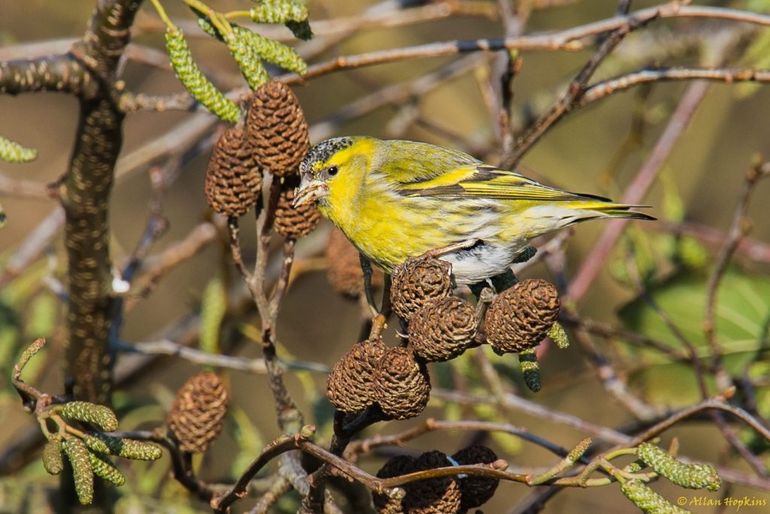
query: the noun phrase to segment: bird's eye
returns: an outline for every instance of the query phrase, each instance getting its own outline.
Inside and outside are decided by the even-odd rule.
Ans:
[[[338,173],[338,169],[336,166],[332,166],[328,168],[327,172],[328,176],[334,176]]]

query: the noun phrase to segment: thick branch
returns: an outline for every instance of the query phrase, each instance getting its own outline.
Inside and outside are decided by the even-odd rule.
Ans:
[[[30,59],[23,59],[0,62],[0,94],[6,94],[15,95],[19,94],[46,91],[71,93],[79,96],[90,97],[95,95],[98,89],[98,85],[91,75],[72,55],[68,54],[47,56]]]
[[[66,247],[68,256],[69,304],[67,319],[69,338],[66,360],[66,374],[73,379],[73,392],[77,398],[99,403],[108,401],[111,388],[110,379],[111,359],[107,350],[111,311],[111,263],[109,249],[108,207],[115,166],[122,144],[122,128],[123,114],[112,101],[112,91],[118,60],[129,39],[129,28],[141,2],[134,0],[99,1],[83,40],[75,46],[79,59],[98,75],[100,94],[96,99],[81,98],[79,122],[75,146],[67,174],[64,194]]]

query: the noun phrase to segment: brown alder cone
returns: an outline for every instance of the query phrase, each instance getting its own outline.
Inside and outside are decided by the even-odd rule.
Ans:
[[[461,507],[461,494],[459,485],[455,477],[441,477],[421,480],[408,483],[403,486],[406,492],[403,502],[404,507],[408,514],[453,514],[459,512]],[[429,451],[419,456],[414,463],[414,471],[419,471],[452,466],[451,462],[443,452],[437,451]]]
[[[407,321],[421,308],[435,300],[449,296],[452,290],[451,263],[430,257],[419,257],[421,258],[410,259],[396,267],[392,275],[391,301],[394,312]]]
[[[473,341],[477,326],[476,311],[472,305],[457,297],[451,296],[443,299],[436,300],[422,308],[412,315],[409,325],[409,343],[417,355],[429,362],[446,361],[461,355]]]
[[[499,484],[499,479],[470,475],[459,480],[459,484],[461,493],[461,508],[465,510],[478,507],[485,503],[492,498]],[[498,458],[494,451],[485,446],[479,445],[472,445],[455,453],[452,457],[459,465],[488,464],[496,461]]]
[[[518,352],[537,346],[546,336],[550,328],[558,317],[560,306],[558,292],[553,284],[541,279],[529,279],[518,283],[497,296],[486,313],[485,326],[487,341],[497,353]]]
[[[309,149],[309,139],[308,126],[302,109],[297,98],[289,86],[279,81],[269,81],[254,92],[246,119],[246,135],[249,143],[259,164],[278,177],[296,173],[299,164]]]
[[[260,171],[243,139],[243,131],[239,128],[232,127],[224,131],[215,145],[208,164],[205,180],[204,189],[208,204],[215,212],[228,216],[240,216],[246,213],[256,202],[261,190],[262,180]]]
[[[327,270],[327,278],[330,284],[335,291],[347,297],[358,298],[363,291],[363,273],[360,263],[359,252],[347,238],[342,231],[334,227],[330,233],[326,248]],[[373,268],[372,287],[382,287],[384,282],[383,272],[377,268]]]
[[[315,229],[320,221],[321,215],[317,208],[312,204],[304,204],[296,207],[292,204],[295,196],[295,189],[299,183],[298,177],[288,177],[282,187],[277,203],[274,215],[274,229],[285,238],[290,239],[297,239],[305,236]]]
[[[188,379],[178,391],[172,407],[167,416],[167,425],[170,432],[179,443],[179,447],[184,451],[196,453],[203,453],[222,430],[224,418],[227,412],[229,397],[228,392],[219,376],[210,372],[203,372]]]
[[[415,458],[407,455],[398,455],[389,459],[378,471],[376,475],[379,478],[390,478],[407,474],[415,471]],[[374,505],[379,514],[404,514],[403,499],[398,499],[390,498],[385,494],[379,494],[375,492],[372,495]]]
[[[424,409],[428,403],[431,386],[428,373],[424,363],[416,360],[412,350],[404,347],[391,347],[386,349],[379,361],[376,369],[374,386],[375,396],[383,412],[391,418],[401,420],[418,416]]]
[[[343,412],[352,413],[361,411],[375,403],[376,399],[374,391],[375,369],[386,350],[385,346],[381,340],[358,342],[341,358],[334,365],[327,380],[327,397],[336,408]]]

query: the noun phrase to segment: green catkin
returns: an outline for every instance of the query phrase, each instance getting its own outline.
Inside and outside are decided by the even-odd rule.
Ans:
[[[307,65],[305,62],[294,49],[282,43],[263,36],[246,28],[234,25],[233,30],[244,42],[248,44],[259,57],[282,68],[296,73],[301,75],[307,73]]]
[[[580,459],[590,447],[592,443],[592,439],[590,437],[582,440],[567,454],[566,460],[573,464],[580,460]]]
[[[240,108],[230,100],[209,81],[194,62],[189,48],[181,30],[175,27],[168,27],[165,34],[167,51],[172,66],[177,76],[189,93],[199,102],[210,111],[222,119],[231,123],[237,123],[240,117]]]
[[[63,450],[61,440],[55,439],[47,442],[44,447],[42,454],[42,459],[45,470],[52,475],[57,475],[63,470],[63,461],[62,452]]]
[[[45,346],[46,342],[45,338],[39,338],[25,348],[14,367],[14,375],[20,375],[22,371],[27,364],[30,359],[35,355]]]
[[[114,431],[118,429],[118,422],[117,418],[112,410],[105,406],[83,401],[73,401],[63,405],[59,411],[60,415],[71,420],[81,421],[95,425],[105,431]]]
[[[304,61],[294,49],[282,43],[263,36],[237,24],[232,24],[233,32],[237,38],[250,47],[252,52],[259,58],[263,59],[289,71],[292,71],[301,75],[307,72],[307,65]],[[223,37],[211,23],[209,19],[204,17],[199,17],[197,21],[202,30],[210,36],[219,40],[224,41]]]
[[[535,350],[534,348],[523,351],[519,353],[519,363],[521,371],[523,375],[524,381],[527,386],[532,392],[539,392],[542,386],[540,368],[537,359]]]
[[[707,489],[711,491],[717,491],[721,486],[721,480],[716,470],[712,465],[703,463],[687,464],[677,460],[664,450],[651,443],[641,443],[637,449],[637,454],[640,459],[656,472],[665,477],[673,483],[682,487],[696,489]]]
[[[94,474],[112,483],[117,486],[121,486],[125,484],[125,478],[121,471],[120,471],[111,463],[104,458],[89,451],[89,460]]]
[[[556,344],[559,349],[565,349],[569,347],[569,339],[567,334],[563,327],[556,321],[551,327],[548,332],[548,337]]]
[[[93,471],[89,457],[89,451],[81,440],[73,437],[65,440],[62,444],[65,452],[72,466],[75,488],[79,501],[83,505],[88,505],[92,503],[94,490],[93,479]]]
[[[91,433],[90,435],[104,443],[108,451],[103,453],[107,453],[125,458],[137,460],[157,460],[162,454],[161,448],[156,444],[148,442],[129,439],[123,439],[111,436],[101,433]]]
[[[224,35],[225,42],[233,58],[236,62],[243,76],[251,89],[255,90],[262,86],[269,80],[269,76],[258,55],[248,38],[242,36],[240,31],[236,32],[235,31]]]
[[[223,41],[223,38],[207,17],[203,16],[198,16],[197,21],[199,26],[207,35],[220,41]]]
[[[85,445],[91,450],[101,453],[107,454],[112,453],[108,444],[102,439],[90,433],[82,435],[82,439]],[[112,436],[107,436],[103,436],[106,438]],[[115,447],[117,448],[117,442]]]
[[[0,136],[0,160],[12,163],[22,163],[31,161],[37,158],[37,149],[27,148],[17,143],[2,136]]]
[[[621,492],[632,502],[643,511],[648,514],[687,514],[690,512],[680,508],[672,504],[640,480],[626,480],[621,486]]]
[[[304,3],[293,0],[258,0],[256,5],[250,10],[250,17],[255,23],[285,24],[289,22],[305,22],[308,18],[308,11]]]

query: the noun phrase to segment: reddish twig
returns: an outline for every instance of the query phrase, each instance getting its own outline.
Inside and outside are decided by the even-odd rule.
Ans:
[[[690,85],[684,94],[664,131],[659,138],[649,157],[638,171],[622,198],[622,203],[639,204],[651,186],[679,138],[684,132],[708,90],[708,83],[698,81]],[[620,237],[627,223],[625,220],[613,220],[608,223],[601,236],[583,262],[571,283],[566,295],[570,300],[577,301],[585,295],[599,273],[604,267],[606,260],[615,244]]]

